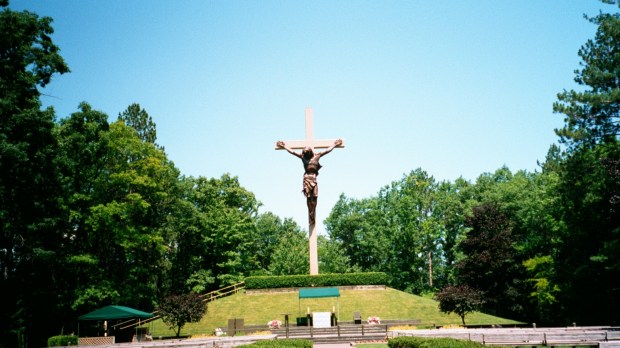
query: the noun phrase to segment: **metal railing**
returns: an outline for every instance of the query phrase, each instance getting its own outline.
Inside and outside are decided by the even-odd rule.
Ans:
[[[223,297],[235,294],[244,289],[245,289],[245,282],[241,282],[232,285],[209,292],[205,294],[200,295],[202,302],[207,303]],[[155,320],[160,319],[161,316],[156,313],[160,312],[156,310],[151,313],[155,315],[153,317],[135,322],[134,319],[119,323],[113,326],[121,326],[120,329],[125,329],[135,327],[151,322]]]

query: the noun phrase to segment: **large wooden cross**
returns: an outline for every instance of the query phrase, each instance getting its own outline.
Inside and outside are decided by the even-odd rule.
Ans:
[[[315,140],[313,133],[313,110],[310,108],[305,108],[305,116],[306,136],[304,140],[284,141],[290,149],[303,149],[306,147],[310,147],[314,149],[328,148],[333,145],[336,139],[328,140]],[[310,219],[309,224],[309,241],[310,275],[318,275],[318,259],[317,236],[315,220]],[[279,147],[276,142],[275,150],[283,150],[283,148]],[[337,148],[344,148],[344,140],[341,145]]]

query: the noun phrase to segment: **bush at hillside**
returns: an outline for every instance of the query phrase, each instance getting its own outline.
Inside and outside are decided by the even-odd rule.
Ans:
[[[380,272],[371,272],[367,273],[326,274],[312,275],[271,276],[255,276],[245,278],[245,285],[246,289],[288,288],[293,287],[314,287],[337,286],[375,285],[384,285],[388,283],[388,277],[386,273]]]

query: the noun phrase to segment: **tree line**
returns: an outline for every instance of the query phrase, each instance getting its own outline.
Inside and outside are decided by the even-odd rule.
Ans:
[[[5,7],[0,14],[0,173],[0,289],[0,347],[43,346],[48,337],[77,331],[77,316],[105,305],[120,304],[148,311],[154,309],[167,295],[207,292],[242,280],[249,275],[308,274],[307,234],[291,219],[260,212],[261,202],[228,172],[216,178],[184,176],[157,142],[156,123],[137,102],[120,111],[115,120],[83,101],[74,113],[59,118],[52,107],[42,109],[40,89],[50,83],[53,76],[71,72],[52,39],[52,19],[26,11],[16,12]],[[536,172],[498,168],[494,173],[483,173],[475,180],[438,181],[419,167],[364,199],[353,199],[342,194],[325,221],[328,236],[319,237],[320,273],[379,271],[389,274],[391,287],[417,294],[436,293],[448,288],[469,288],[481,295],[481,309],[487,313],[543,324],[617,324],[620,320],[620,227],[618,213],[620,197],[620,147],[618,143],[620,100],[620,19],[618,13],[603,13],[589,19],[598,29],[595,37],[584,44],[578,53],[583,62],[574,79],[584,90],[560,92],[553,109],[565,117],[564,127],[556,131],[559,137]]]

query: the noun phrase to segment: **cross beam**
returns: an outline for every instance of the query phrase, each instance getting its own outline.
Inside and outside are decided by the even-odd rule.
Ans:
[[[319,139],[315,140],[313,133],[313,112],[312,108],[305,108],[305,118],[306,136],[305,140],[301,140],[283,141],[292,149],[303,149],[306,147],[310,147],[314,149],[318,149],[327,148],[334,144],[335,139]],[[275,150],[283,150],[283,148],[278,147],[276,143]],[[338,146],[338,148],[344,148],[344,139],[342,145]]]

